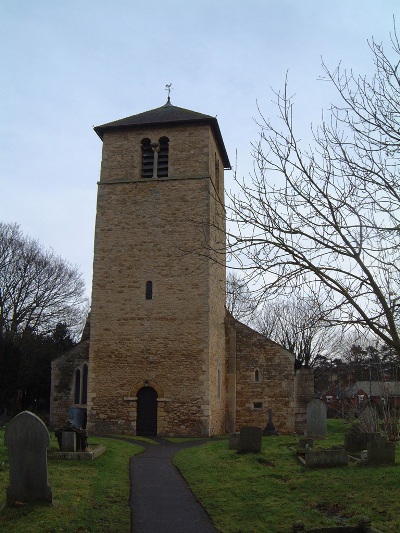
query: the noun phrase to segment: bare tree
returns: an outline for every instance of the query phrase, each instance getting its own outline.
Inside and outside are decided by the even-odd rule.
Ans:
[[[341,332],[336,328],[326,326],[326,314],[317,301],[308,299],[284,299],[280,298],[272,302],[266,302],[254,322],[254,328],[294,353],[298,366],[313,367],[318,365],[321,357],[330,359],[334,357],[341,344]]]
[[[275,93],[278,116],[278,125],[260,114],[260,140],[254,147],[255,170],[249,180],[237,181],[240,192],[230,195],[230,250],[267,297],[292,293],[300,288],[306,294],[317,293],[331,313],[330,324],[366,328],[400,355],[399,317],[400,305],[400,79],[400,46],[394,29],[390,54],[385,52],[383,46],[373,40],[369,44],[376,71],[371,79],[343,70],[341,66],[331,71],[323,64],[325,78],[334,85],[342,102],[342,106],[332,105],[317,128],[311,128],[312,140],[310,146],[303,146],[295,131],[293,98],[289,94],[287,79],[283,91]]]
[[[257,303],[248,287],[246,281],[235,272],[229,272],[227,276],[226,285],[226,308],[236,319],[247,323],[251,321],[254,313],[257,307]]]
[[[81,274],[76,267],[72,266],[50,251],[46,251],[35,241],[23,235],[18,225],[0,223],[0,338],[7,334],[12,337],[25,331],[29,331],[45,335],[53,332],[59,323],[63,323],[69,330],[77,332],[82,327],[87,311],[87,300],[84,294],[85,286]]]

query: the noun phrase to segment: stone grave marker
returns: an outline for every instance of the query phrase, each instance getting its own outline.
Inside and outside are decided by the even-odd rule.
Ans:
[[[367,463],[373,465],[395,465],[395,453],[396,445],[394,441],[380,440],[375,440],[368,442],[367,449]]]
[[[232,433],[234,434],[229,434],[229,449],[232,450],[238,450],[240,438],[240,434],[236,433]]]
[[[337,467],[348,466],[348,454],[346,450],[342,449],[329,449],[325,450],[319,450],[315,451],[311,450],[306,451],[305,456],[305,462],[307,467],[312,468]]]
[[[312,448],[314,443],[312,438],[300,438],[298,444],[298,448],[303,449],[307,449]]]
[[[7,425],[4,438],[5,445],[8,449],[10,484],[7,490],[7,501],[10,505],[16,501],[27,502],[34,500],[42,500],[52,503],[52,491],[48,481],[47,458],[47,448],[50,443],[50,435],[43,421],[29,410],[20,413]]]
[[[269,409],[268,412],[269,413],[268,418],[268,422],[264,430],[264,435],[271,436],[277,436],[278,434],[275,427],[273,423],[272,416],[273,414],[272,409]]]
[[[256,453],[260,453],[262,448],[262,430],[258,427],[249,426],[245,426],[241,428],[238,449],[238,453],[247,453],[251,452]]]
[[[63,431],[62,433],[62,437],[61,450],[64,452],[75,452],[77,451],[76,438],[76,433],[71,431]]]
[[[349,432],[345,434],[344,441],[344,445],[346,450],[350,452],[356,452],[366,450],[369,442],[374,441],[380,441],[381,437],[380,433],[376,432],[372,433],[359,432],[354,430]]]
[[[306,432],[308,437],[325,437],[327,433],[327,411],[325,403],[321,400],[317,399],[314,399],[307,404],[307,428]]]
[[[358,413],[359,423],[361,427],[363,432],[369,433],[373,433],[378,431],[378,427],[379,419],[376,409],[370,406],[367,406]]]

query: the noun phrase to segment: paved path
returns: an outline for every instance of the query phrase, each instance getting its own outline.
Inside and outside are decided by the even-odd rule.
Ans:
[[[157,439],[158,445],[146,445],[144,452],[133,457],[130,462],[131,494],[131,524],[133,533],[217,533],[209,517],[188,486],[186,482],[172,462],[173,456],[181,449],[201,444],[203,441],[195,441],[179,443],[174,443],[161,439]],[[143,444],[136,441],[136,444]]]

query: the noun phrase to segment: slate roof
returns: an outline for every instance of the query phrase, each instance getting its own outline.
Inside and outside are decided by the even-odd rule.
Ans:
[[[177,125],[200,124],[209,125],[213,132],[221,153],[225,170],[231,167],[217,119],[215,117],[178,107],[171,104],[169,99],[166,104],[160,107],[128,117],[98,126],[94,127],[94,130],[102,140],[105,132],[123,128],[138,128],[160,126],[167,125],[172,126]]]
[[[400,382],[392,381],[387,382],[381,381],[357,381],[356,385],[366,393],[370,396],[400,396]]]
[[[377,397],[394,396],[400,396],[400,381],[391,381],[387,382],[381,381],[376,381],[358,381],[346,387],[331,387],[321,395],[330,395],[335,396],[339,399],[347,398],[351,398],[360,391],[364,392],[369,396]]]

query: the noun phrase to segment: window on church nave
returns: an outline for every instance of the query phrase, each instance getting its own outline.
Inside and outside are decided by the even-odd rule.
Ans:
[[[81,373],[80,369],[76,369],[75,372],[75,404],[79,404],[80,402],[81,379]]]
[[[169,144],[169,139],[165,136],[160,138],[157,142],[147,138],[142,139],[141,144],[142,159],[141,172],[141,176],[143,179],[168,177]]]
[[[87,404],[88,379],[88,366],[85,362],[81,367],[75,369],[75,373],[74,378],[75,378],[74,389],[75,387],[74,394],[74,404]]]

